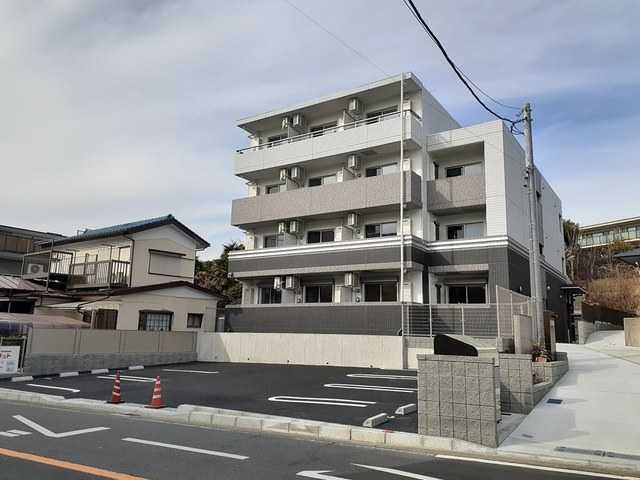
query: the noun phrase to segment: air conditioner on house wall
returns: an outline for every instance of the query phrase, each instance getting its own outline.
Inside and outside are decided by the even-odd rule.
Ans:
[[[46,274],[45,266],[41,264],[29,263],[27,266],[27,272],[25,272],[29,275],[42,275]]]
[[[355,228],[359,226],[360,224],[360,215],[356,213],[349,213],[347,216],[346,225],[349,227]]]
[[[351,170],[359,170],[361,165],[360,160],[360,156],[356,154],[350,154],[347,159],[347,168]]]
[[[297,220],[294,220],[289,223],[289,233],[293,234],[298,235],[302,233],[303,226],[301,221]]]
[[[362,114],[363,110],[363,104],[362,102],[359,98],[355,97],[350,99],[349,100],[347,109],[350,115],[354,116],[358,116]]]
[[[289,231],[289,226],[287,222],[280,222],[279,221],[277,230],[278,234],[282,234],[290,232]]]

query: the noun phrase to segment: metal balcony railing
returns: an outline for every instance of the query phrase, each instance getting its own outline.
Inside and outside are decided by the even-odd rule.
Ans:
[[[127,286],[129,282],[130,266],[130,262],[115,260],[100,261],[76,263],[70,265],[69,274],[69,279],[67,285],[70,288],[92,287],[105,286]]]

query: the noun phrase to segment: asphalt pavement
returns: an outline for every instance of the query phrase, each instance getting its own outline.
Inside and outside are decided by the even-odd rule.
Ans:
[[[81,479],[108,478],[117,480],[154,479],[195,479],[212,478],[224,480],[255,478],[268,480],[277,479],[361,480],[368,479],[468,480],[487,479],[553,480],[587,478],[604,478],[596,474],[587,477],[563,472],[441,458],[437,456],[282,437],[260,434],[169,424],[134,416],[80,412],[0,401],[0,478],[8,480],[19,479]]]

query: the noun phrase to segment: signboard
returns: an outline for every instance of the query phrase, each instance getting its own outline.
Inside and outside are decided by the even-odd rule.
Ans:
[[[18,369],[20,354],[20,346],[0,346],[0,374],[10,374],[17,373]]]

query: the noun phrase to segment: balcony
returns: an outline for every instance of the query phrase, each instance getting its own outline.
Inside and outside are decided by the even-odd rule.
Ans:
[[[325,130],[322,134],[311,132],[281,140],[238,150],[235,159],[234,174],[241,177],[250,177],[249,173],[271,168],[278,168],[296,164],[300,164],[317,158],[350,153],[355,151],[375,148],[399,141],[401,124],[400,114],[396,112],[372,119],[365,119]],[[424,144],[422,121],[412,112],[405,112],[405,132],[406,148],[416,148]]]
[[[463,176],[427,181],[427,207],[430,212],[440,215],[454,213],[459,210],[473,208],[480,208],[486,205],[485,179],[484,175],[476,175],[472,176]]]
[[[121,287],[125,287],[129,285],[130,262],[117,260],[106,260],[102,261],[76,263],[71,264],[69,268],[69,276],[67,282],[67,288],[73,289],[82,288]]]
[[[336,183],[298,189],[272,194],[256,196],[233,200],[232,205],[231,224],[244,229],[256,224],[292,218],[303,218],[316,215],[333,214],[398,205],[400,194],[400,173],[368,177]],[[405,200],[408,208],[421,208],[421,177],[413,171],[405,176]]]

